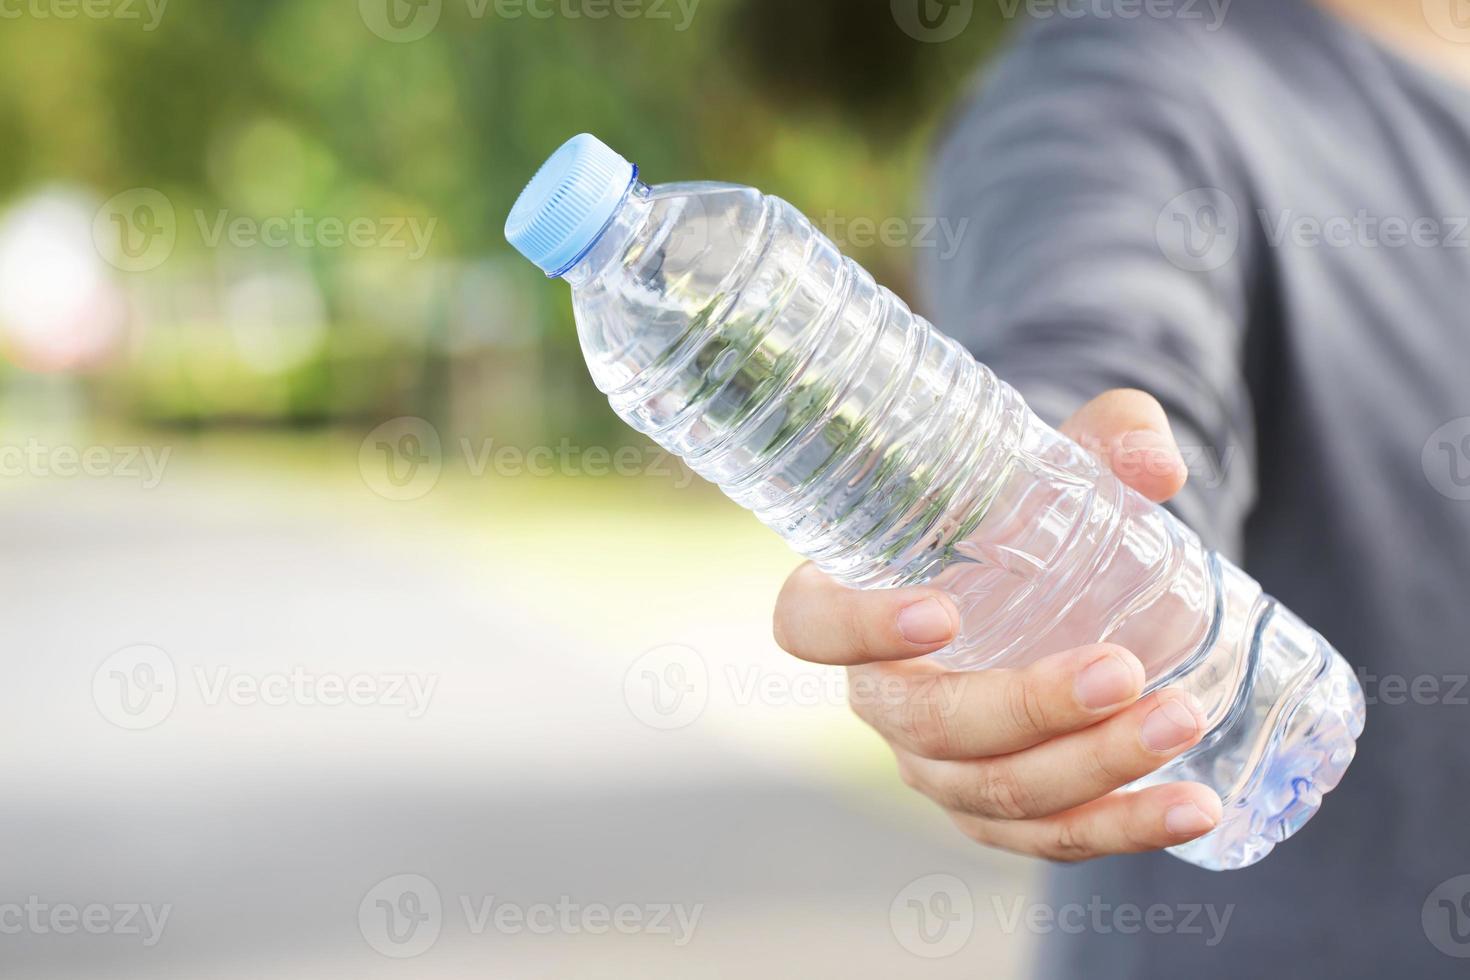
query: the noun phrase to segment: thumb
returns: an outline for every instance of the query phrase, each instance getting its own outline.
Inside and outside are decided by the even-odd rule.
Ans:
[[[1122,481],[1155,502],[1167,501],[1182,488],[1188,476],[1187,468],[1172,434],[1165,412],[1157,400],[1145,392],[1129,389],[1115,389],[1104,393],[1083,406],[1061,428],[1062,432],[1102,458]]]

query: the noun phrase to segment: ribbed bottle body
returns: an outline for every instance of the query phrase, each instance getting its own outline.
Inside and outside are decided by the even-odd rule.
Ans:
[[[789,204],[745,187],[703,184],[636,188],[599,242],[571,274],[581,340],[592,374],[621,418],[682,458],[829,573],[853,587],[872,588],[932,582],[954,595],[962,614],[962,634],[940,656],[951,667],[1017,666],[1069,647],[1106,640],[1129,647],[1145,663],[1151,683],[1188,687],[1202,701],[1213,728],[1206,742],[1150,779],[1197,778],[1220,791],[1227,804],[1226,825],[1180,855],[1205,867],[1237,867],[1258,859],[1309,815],[1348,762],[1361,720],[1361,695],[1331,647],[1270,600],[1249,577],[1212,554],[1174,517],[1125,486],[1095,457],[1036,418],[1016,392],[853,263]],[[1300,742],[1292,773],[1271,772],[1269,758],[1294,725]],[[1313,699],[1312,692],[1329,677],[1343,689]]]

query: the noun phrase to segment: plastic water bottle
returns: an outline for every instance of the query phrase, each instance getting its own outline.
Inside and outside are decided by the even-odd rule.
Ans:
[[[935,584],[953,596],[963,617],[959,638],[936,656],[953,669],[1015,667],[1078,645],[1109,640],[1133,651],[1146,666],[1150,690],[1172,685],[1195,694],[1208,716],[1209,733],[1199,745],[1134,786],[1189,779],[1215,788],[1226,805],[1221,826],[1170,853],[1207,869],[1239,868],[1255,863],[1309,819],[1349,766],[1364,719],[1363,695],[1351,668],[1322,638],[1167,512],[1122,484],[1098,459],[1036,418],[1016,392],[881,286],[787,203],[748,187],[708,182],[646,186],[630,162],[585,133],[559,148],[524,190],[509,216],[505,235],[528,259],[572,286],[580,342],[593,377],[622,419],[689,463],[836,579],[859,589]]]

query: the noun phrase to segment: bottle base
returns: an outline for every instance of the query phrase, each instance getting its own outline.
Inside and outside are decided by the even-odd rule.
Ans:
[[[1276,845],[1298,831],[1319,809],[1324,795],[1337,786],[1355,755],[1355,742],[1364,728],[1365,708],[1361,687],[1349,664],[1323,639],[1282,608],[1276,607],[1262,626],[1256,645],[1279,649],[1311,644],[1317,669],[1296,685],[1287,710],[1276,719],[1253,716],[1249,705],[1242,716],[1229,721],[1196,750],[1159,773],[1149,783],[1187,779],[1205,782],[1220,791],[1225,805],[1222,822],[1214,831],[1189,843],[1168,849],[1170,854],[1208,870],[1242,869],[1263,860]],[[1259,760],[1253,770],[1237,775],[1226,789],[1209,777],[1227,772],[1239,759],[1239,744],[1255,743],[1251,754]],[[1259,722],[1261,731],[1252,735]]]

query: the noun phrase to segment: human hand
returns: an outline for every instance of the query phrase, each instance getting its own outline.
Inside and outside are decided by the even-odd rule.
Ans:
[[[1222,818],[1221,802],[1213,790],[1196,783],[1170,783],[1132,792],[1116,792],[1198,743],[1205,733],[1204,715],[1190,694],[1165,689],[1140,699],[1146,676],[1140,661],[1121,646],[1101,644],[1059,652],[1024,668],[951,673],[932,661],[914,659],[942,648],[955,637],[960,613],[944,591],[923,587],[871,592],[845,588],[807,562],[789,577],[776,604],[774,627],[777,642],[791,654],[814,663],[847,666],[852,708],[891,744],[903,782],[939,803],[967,836],[984,845],[1061,861],[1154,850],[1185,843],[1212,830]],[[1188,474],[1160,405],[1150,396],[1134,390],[1113,390],[1082,407],[1061,430],[1105,459],[1120,479],[1154,501],[1168,500],[1182,487]]]

